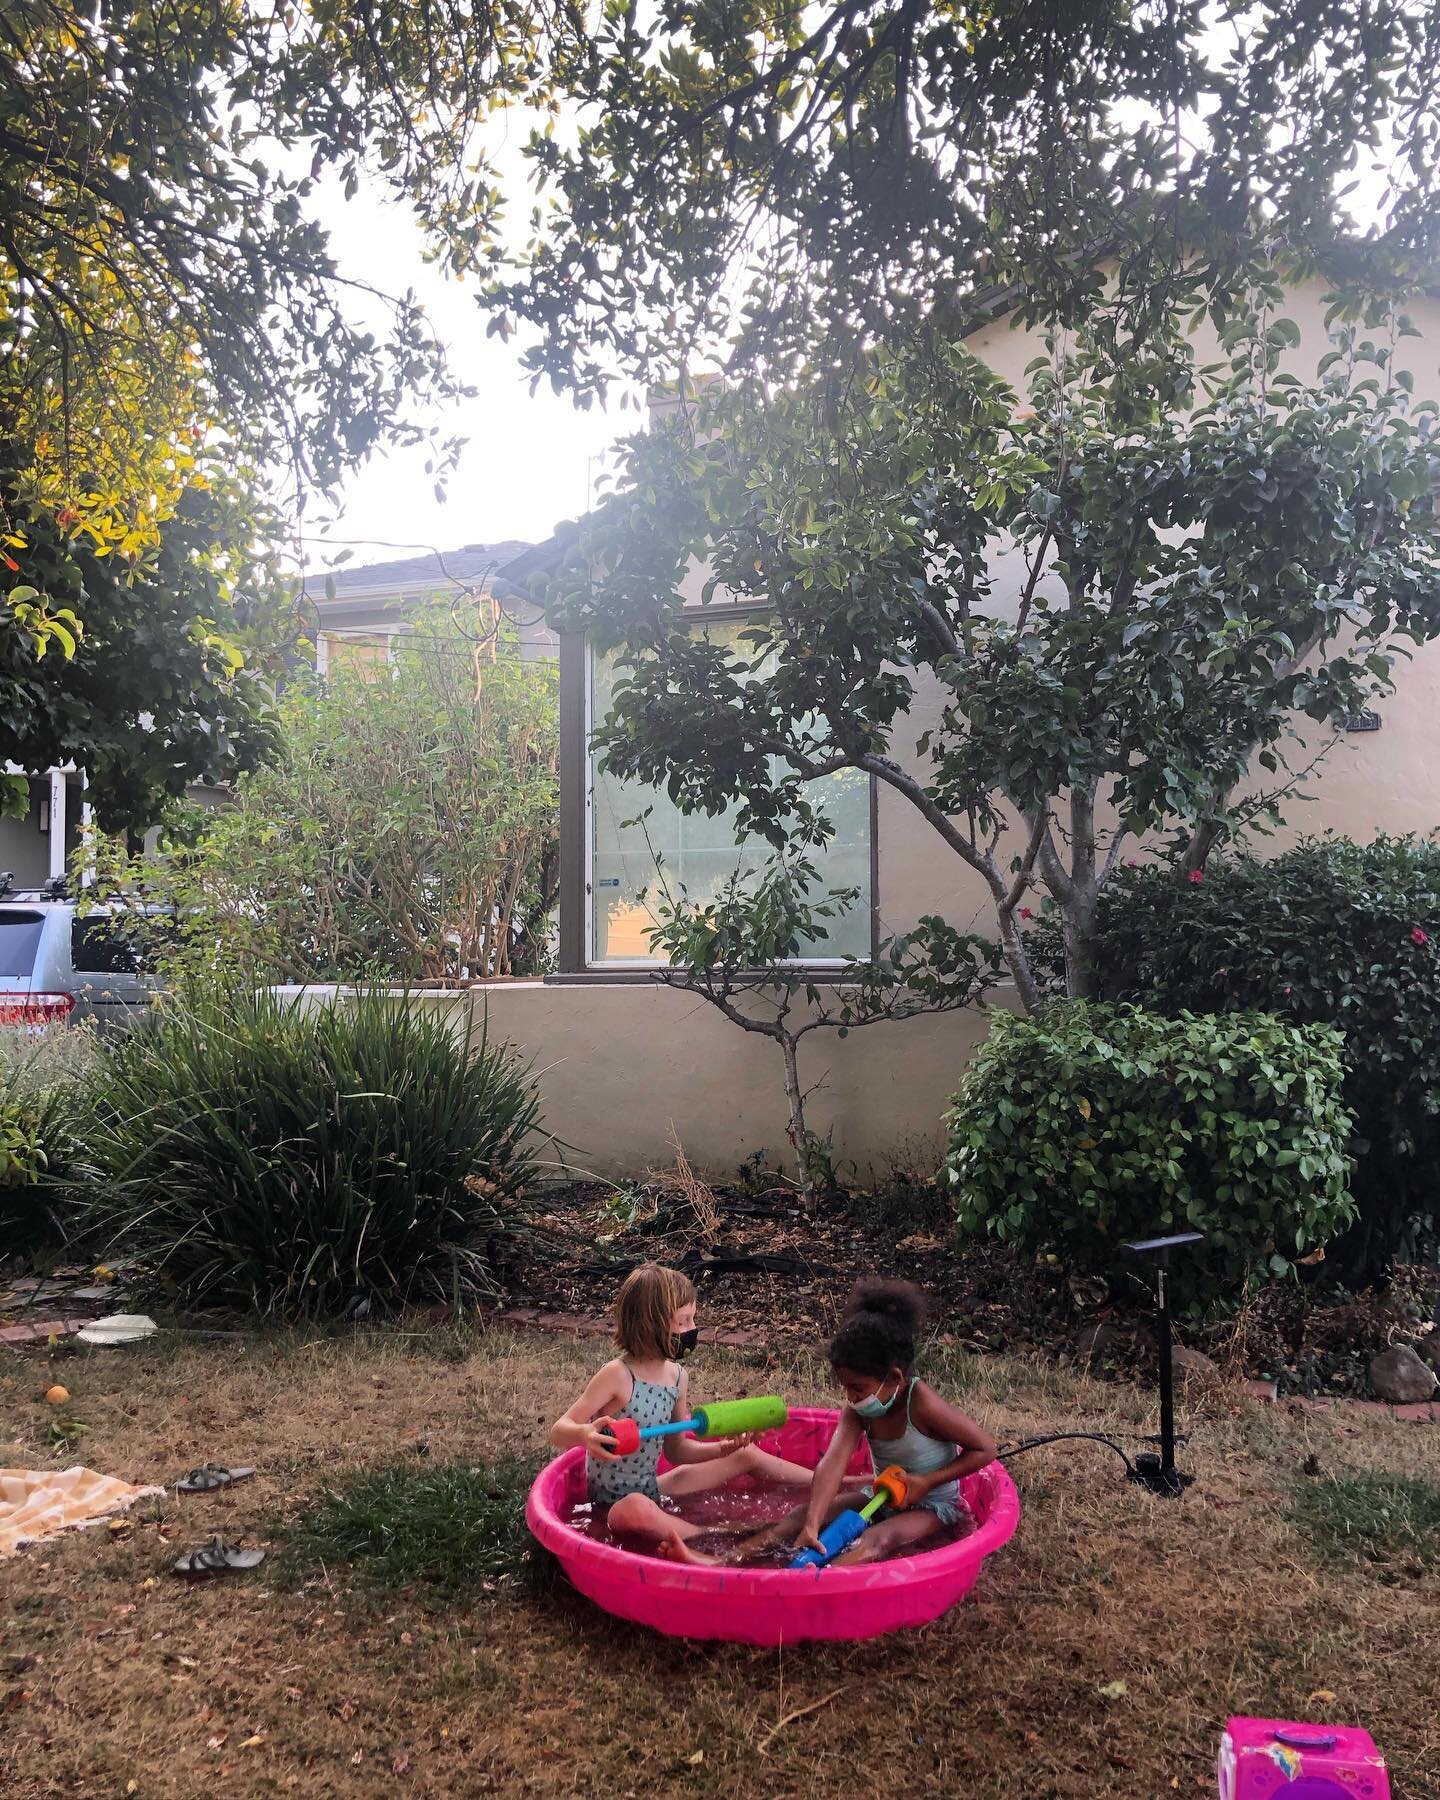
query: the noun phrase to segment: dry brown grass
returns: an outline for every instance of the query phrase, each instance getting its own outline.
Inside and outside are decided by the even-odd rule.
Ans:
[[[144,1796],[522,1792],[546,1795],[855,1795],[880,1787],[1000,1800],[1149,1800],[1214,1793],[1210,1765],[1221,1721],[1233,1710],[1367,1722],[1391,1758],[1398,1800],[1440,1800],[1440,1590],[1434,1580],[1401,1587],[1321,1565],[1284,1519],[1285,1497],[1304,1464],[1436,1474],[1440,1441],[1434,1428],[1205,1402],[1188,1455],[1202,1476],[1183,1504],[1158,1502],[1117,1480],[1104,1450],[1041,1451],[1014,1464],[1027,1509],[1018,1540],[988,1567],[974,1601],[922,1632],[871,1643],[770,1650],[670,1642],[613,1622],[573,1596],[374,1594],[339,1567],[290,1592],[273,1560],[257,1574],[192,1589],[163,1572],[178,1550],[216,1528],[271,1546],[328,1481],[425,1446],[435,1459],[542,1450],[548,1421],[571,1399],[599,1350],[510,1334],[377,1334],[333,1339],[165,1340],[132,1351],[85,1354],[57,1365],[87,1431],[74,1457],[135,1481],[167,1481],[207,1457],[255,1463],[262,1473],[234,1493],[145,1509],[129,1534],[84,1533],[28,1552],[0,1569],[5,1658],[39,1658],[0,1687],[0,1791],[16,1797]],[[1149,1427],[1146,1398],[1036,1364],[939,1357],[930,1372],[1005,1439],[1084,1423],[1134,1432]],[[10,1355],[0,1368],[3,1462],[49,1462],[43,1359]],[[798,1402],[823,1396],[819,1368],[706,1356],[696,1376],[707,1393],[778,1387]]]

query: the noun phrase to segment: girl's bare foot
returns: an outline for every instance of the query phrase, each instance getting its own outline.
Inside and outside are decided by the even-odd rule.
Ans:
[[[678,1529],[671,1528],[657,1543],[657,1554],[665,1559],[693,1565],[716,1566],[722,1559],[700,1552],[692,1547]]]

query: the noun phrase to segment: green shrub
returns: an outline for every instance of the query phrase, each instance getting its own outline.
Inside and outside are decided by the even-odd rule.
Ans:
[[[962,1232],[993,1235],[1096,1272],[1116,1269],[1124,1241],[1188,1229],[1202,1231],[1207,1242],[1177,1264],[1176,1287],[1191,1300],[1237,1295],[1252,1281],[1287,1274],[1297,1260],[1328,1240],[1350,1218],[1345,1143],[1351,1122],[1340,1101],[1340,1038],[1326,1026],[1296,1028],[1264,1015],[1164,1019],[1141,1011],[1061,1002],[1035,1020],[1001,1014],[964,1078],[947,1121],[951,1140],[947,1163]]]
[[[82,1027],[55,1027],[39,1033],[7,1028],[0,1030],[0,1256],[28,1257],[64,1242],[72,1234],[80,1191],[91,1175],[89,1144],[93,1107],[102,1065],[92,1033]]]
[[[96,1145],[110,1186],[101,1213],[112,1242],[147,1255],[154,1275],[191,1306],[220,1304],[291,1316],[335,1316],[368,1299],[391,1305],[418,1291],[450,1293],[461,1279],[483,1278],[484,1261],[465,1247],[513,1231],[534,1167],[526,1141],[539,1119],[535,1085],[507,1049],[453,1034],[439,1014],[418,1003],[374,992],[311,1010],[266,994],[162,1006],[150,1027],[117,1043]]]
[[[524,1522],[526,1498],[536,1464],[508,1456],[489,1466],[396,1464],[360,1476],[344,1487],[330,1492],[294,1533],[288,1553],[299,1564],[353,1565],[384,1586],[433,1585],[455,1593],[539,1569],[543,1555]]]
[[[1416,1260],[1434,1251],[1440,1227],[1440,841],[1381,837],[1364,846],[1336,837],[1314,838],[1266,862],[1244,856],[1211,864],[1200,883],[1178,880],[1168,868],[1119,870],[1101,900],[1097,950],[1101,995],[1169,1014],[1265,1011],[1297,1024],[1329,1023],[1345,1036],[1345,1103],[1355,1118],[1354,1224],[1329,1251],[1328,1266],[1351,1283],[1383,1277],[1394,1260]],[[1035,945],[1055,968],[1059,934],[1047,921],[1034,934]]]

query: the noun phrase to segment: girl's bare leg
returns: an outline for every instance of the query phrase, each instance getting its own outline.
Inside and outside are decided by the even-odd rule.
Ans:
[[[917,1544],[938,1530],[941,1522],[935,1513],[916,1507],[874,1524],[835,1560],[836,1565],[853,1565],[873,1562]]]
[[[687,1538],[699,1535],[705,1528],[667,1514],[653,1501],[641,1494],[630,1494],[610,1506],[606,1522],[609,1529],[665,1541],[676,1537]]]
[[[677,1496],[702,1492],[724,1484],[737,1475],[750,1474],[782,1484],[808,1487],[813,1480],[814,1470],[786,1460],[751,1445],[740,1448],[722,1457],[701,1463],[676,1465],[659,1477],[662,1493]]]

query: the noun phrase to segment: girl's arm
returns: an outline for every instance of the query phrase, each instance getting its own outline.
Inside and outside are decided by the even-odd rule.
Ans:
[[[595,1374],[582,1394],[551,1428],[550,1443],[561,1450],[581,1446],[600,1461],[617,1460],[602,1426],[612,1423],[610,1409],[624,1405],[627,1395],[622,1363],[614,1359]]]
[[[941,1468],[928,1474],[907,1476],[907,1504],[914,1504],[935,1488],[963,1478],[987,1466],[996,1459],[997,1446],[987,1433],[967,1415],[946,1401],[921,1380],[916,1384],[911,1404],[911,1417],[919,1428],[932,1437],[954,1443],[961,1453]]]
[[[794,1539],[798,1546],[821,1549],[818,1532],[843,1483],[847,1467],[860,1440],[862,1429],[858,1416],[847,1406],[843,1411],[832,1440],[817,1466],[806,1508],[804,1523]]]

